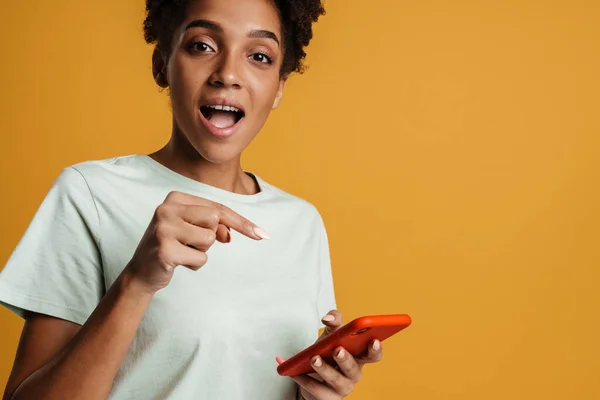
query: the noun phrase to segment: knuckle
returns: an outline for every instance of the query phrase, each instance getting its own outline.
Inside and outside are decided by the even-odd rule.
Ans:
[[[159,241],[159,247],[165,239],[169,237],[169,230],[167,224],[159,222],[156,226],[155,229],[155,235],[156,237]]]
[[[168,193],[165,199],[166,204],[167,203],[171,203],[178,202],[181,196],[181,192],[177,191],[172,191]]]
[[[347,384],[349,385],[345,385],[342,391],[343,398],[344,397],[346,397],[350,395],[354,390],[354,384]]]
[[[163,245],[158,248],[158,250],[156,256],[158,261],[160,265],[165,266],[169,265],[171,264],[172,254],[170,248],[171,247],[167,245]]]
[[[163,264],[162,266],[164,271],[167,273],[172,273],[175,267],[176,266],[174,266],[170,264]]]
[[[156,208],[155,213],[156,218],[160,221],[169,218],[170,215],[172,211],[172,209],[169,204],[166,203],[162,203]]]
[[[208,245],[209,246],[213,244],[216,240],[216,233],[212,230],[206,230],[205,236],[205,240]]]
[[[220,213],[218,209],[214,208],[209,208],[209,209],[208,213],[206,217],[208,224],[212,227],[216,226],[219,223],[220,219]]]
[[[343,391],[345,390],[346,386],[348,386],[347,380],[343,375],[339,374],[336,374],[338,375],[333,378],[332,379],[332,383],[334,387],[338,388]]]
[[[248,232],[252,232],[254,228],[253,225],[249,220],[242,218],[241,222],[241,226],[242,230]]]
[[[362,378],[362,373],[358,368],[356,372],[356,373],[352,379],[351,379],[353,383],[354,384],[358,383]]]
[[[220,213],[224,213],[232,211],[228,208],[228,207],[220,203],[214,203],[214,208],[220,212]]]
[[[237,213],[230,208],[224,205],[219,203],[215,203],[214,205],[214,209],[217,210],[218,214],[220,218],[224,216],[235,217],[237,216]]]

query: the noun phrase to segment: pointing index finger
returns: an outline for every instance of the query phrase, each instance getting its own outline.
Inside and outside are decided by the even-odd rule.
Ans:
[[[174,192],[169,193],[165,201],[187,205],[192,205],[207,206],[215,208],[217,210],[219,217],[219,223],[231,228],[248,237],[256,240],[265,239],[270,239],[269,234],[249,220],[243,217],[231,209],[221,204],[193,195],[181,192],[174,191]]]
[[[253,239],[271,239],[267,232],[266,232],[255,224],[224,205],[215,202],[214,205],[219,212],[220,218],[220,223],[233,229]]]

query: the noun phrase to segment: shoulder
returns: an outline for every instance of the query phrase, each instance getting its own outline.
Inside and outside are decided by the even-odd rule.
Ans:
[[[138,155],[126,155],[122,156],[104,159],[86,161],[71,165],[65,169],[73,170],[80,174],[85,179],[92,179],[109,175],[130,175],[143,170],[144,168],[142,157]]]
[[[123,178],[140,172],[140,160],[136,161],[134,156],[126,156],[100,160],[92,160],[70,165],[62,169],[54,181],[46,199],[47,202],[55,202],[65,205],[69,203],[80,206],[86,203],[94,203],[96,199],[96,194],[103,191],[106,187],[115,185],[124,186],[119,184],[119,178]]]
[[[123,190],[127,191],[129,186],[135,182],[142,182],[150,180],[148,168],[142,156],[135,155],[122,156],[104,159],[86,161],[71,165],[65,168],[62,172],[57,182],[74,185],[85,186],[90,193],[94,196],[99,192],[108,191],[113,192]]]

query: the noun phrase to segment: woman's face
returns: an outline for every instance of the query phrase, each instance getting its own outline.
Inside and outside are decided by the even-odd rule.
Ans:
[[[280,21],[277,11],[270,0],[199,0],[190,2],[183,22],[174,32],[170,55],[166,65],[161,67],[168,83],[177,131],[204,159],[217,164],[237,162],[241,153],[254,138],[264,124],[271,110],[279,104],[285,81],[280,76],[280,69],[283,57],[283,44]]]

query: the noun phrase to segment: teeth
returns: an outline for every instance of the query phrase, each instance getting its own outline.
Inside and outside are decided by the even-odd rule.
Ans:
[[[223,105],[207,105],[207,107],[222,111],[239,112],[241,112],[241,110],[235,107]]]

